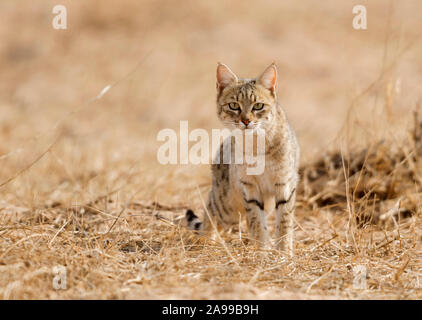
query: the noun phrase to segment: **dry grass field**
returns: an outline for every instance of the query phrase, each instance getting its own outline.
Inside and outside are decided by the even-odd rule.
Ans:
[[[418,0],[241,1],[65,0],[59,2],[67,7],[67,30],[55,30],[52,26],[54,1],[4,0],[0,2],[0,190],[0,299],[422,299],[422,110],[417,112],[422,96],[422,2]],[[222,241],[200,238],[177,224],[188,206],[201,214],[211,181],[209,165],[160,165],[157,160],[157,133],[166,127],[178,130],[180,120],[189,120],[189,128],[222,128],[215,114],[215,71],[217,60],[227,64],[241,76],[255,76],[274,60],[279,69],[279,98],[299,138],[302,151],[300,191],[298,197],[295,230],[295,256],[291,258],[277,251],[260,251],[249,244],[244,225],[241,233],[221,234]],[[367,7],[368,30],[354,30],[352,7],[358,3]],[[53,289],[54,266],[66,267],[66,290]],[[356,284],[358,268],[367,270],[360,286]],[[112,86],[102,97],[97,95],[107,86]]]

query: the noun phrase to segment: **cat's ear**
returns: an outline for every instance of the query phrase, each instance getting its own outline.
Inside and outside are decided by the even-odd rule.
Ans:
[[[223,64],[222,63],[218,63],[217,70],[217,90],[219,94],[223,91],[224,88],[232,84],[237,82],[238,78],[237,77],[230,69],[230,68]]]
[[[274,94],[277,86],[277,69],[274,62],[271,65],[267,67],[260,77],[258,79],[258,83],[262,85],[264,87],[269,90]]]

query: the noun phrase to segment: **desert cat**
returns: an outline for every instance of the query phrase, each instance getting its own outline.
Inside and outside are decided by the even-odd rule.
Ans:
[[[264,173],[260,175],[246,175],[245,164],[223,164],[220,156],[220,163],[212,164],[212,185],[203,222],[190,209],[186,213],[186,219],[189,227],[194,230],[211,231],[215,228],[227,228],[239,222],[239,212],[246,215],[250,236],[259,247],[266,247],[269,243],[269,236],[266,223],[266,213],[271,208],[264,208],[264,201],[271,197],[275,198],[276,220],[276,228],[275,240],[278,248],[292,254],[293,244],[294,215],[296,191],[298,180],[299,146],[294,132],[288,122],[284,112],[278,103],[276,94],[277,80],[277,70],[275,64],[271,64],[260,77],[253,79],[240,79],[225,65],[219,63],[217,69],[217,114],[222,123],[230,129],[255,129],[260,128],[265,130],[265,166]],[[220,153],[226,148],[227,144],[234,141],[226,139],[220,146]]]

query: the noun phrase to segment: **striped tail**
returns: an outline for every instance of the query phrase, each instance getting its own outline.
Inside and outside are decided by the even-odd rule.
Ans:
[[[185,216],[187,224],[188,229],[197,231],[202,230],[203,226],[203,222],[201,222],[198,216],[190,209],[189,208],[186,212]]]

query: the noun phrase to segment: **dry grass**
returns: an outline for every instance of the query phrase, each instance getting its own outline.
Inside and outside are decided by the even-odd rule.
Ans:
[[[362,1],[368,6],[368,31],[356,31],[351,28],[352,8],[350,1],[270,1],[217,4],[209,1],[188,1],[176,7],[165,1],[124,1],[117,5],[111,1],[62,1],[68,8],[69,30],[57,32],[51,28],[53,2],[2,1],[0,5],[0,65],[1,69],[0,108],[0,299],[62,298],[67,299],[157,298],[216,299],[422,299],[421,126],[417,113],[413,115],[422,87],[422,48],[418,32],[422,27],[420,1],[407,0],[390,5],[385,1]],[[211,185],[208,166],[162,166],[156,160],[156,133],[163,128],[178,128],[179,120],[189,120],[190,129],[219,127],[214,111],[214,70],[216,61],[226,62],[242,75],[255,74],[276,58],[280,71],[279,97],[298,133],[303,152],[301,185],[296,218],[295,258],[273,251],[259,252],[249,245],[245,232],[221,235],[223,242],[198,237],[177,225],[187,206],[203,212],[201,197],[205,197]],[[67,290],[53,290],[53,266],[64,265],[67,271]],[[359,265],[367,269],[366,290],[354,286],[354,269]],[[107,84],[112,88],[100,99],[93,99]]]

